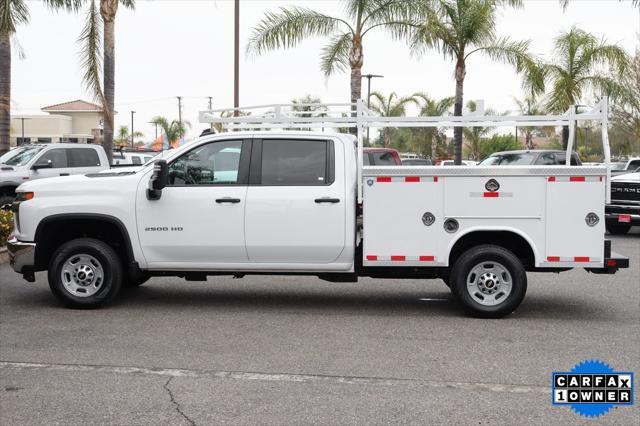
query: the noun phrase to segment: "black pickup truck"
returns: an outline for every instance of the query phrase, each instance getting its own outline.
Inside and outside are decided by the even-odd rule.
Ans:
[[[620,175],[612,178],[611,183],[611,204],[606,205],[605,209],[606,227],[607,231],[612,234],[624,234],[628,232],[632,226],[640,226],[640,172],[636,172]]]

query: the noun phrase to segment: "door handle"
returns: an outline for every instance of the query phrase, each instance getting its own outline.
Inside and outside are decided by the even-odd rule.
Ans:
[[[317,204],[324,203],[339,203],[341,199],[335,198],[323,197],[325,198],[319,198],[315,199],[315,203],[319,203]]]
[[[216,203],[229,203],[236,204],[234,203],[239,203],[242,201],[238,198],[233,198],[227,197],[223,198],[215,199]]]
[[[60,176],[68,176],[71,174],[67,173],[60,173]]]

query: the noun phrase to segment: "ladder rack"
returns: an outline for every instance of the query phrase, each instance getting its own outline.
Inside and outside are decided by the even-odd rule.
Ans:
[[[566,159],[566,165],[569,166],[574,143],[576,123],[583,121],[597,121],[601,125],[603,149],[606,169],[606,202],[610,203],[610,148],[608,136],[608,97],[603,97],[596,105],[584,112],[576,112],[576,108],[572,106],[564,115],[531,115],[491,116],[473,114],[460,116],[425,116],[383,117],[376,114],[366,107],[362,99],[355,103],[306,104],[302,103],[258,105],[239,108],[230,108],[201,111],[199,115],[199,122],[211,124],[217,123],[229,130],[258,130],[281,129],[298,130],[327,129],[356,129],[358,158],[358,202],[362,202],[362,177],[364,136],[367,128],[406,127],[516,127],[569,126],[569,134]],[[233,116],[237,110],[239,116]]]

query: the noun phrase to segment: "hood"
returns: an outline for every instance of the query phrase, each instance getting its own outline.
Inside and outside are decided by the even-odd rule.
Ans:
[[[640,182],[640,172],[632,172],[634,173],[629,173],[618,175],[614,177],[612,177],[611,181],[614,182],[627,181],[636,182]]]

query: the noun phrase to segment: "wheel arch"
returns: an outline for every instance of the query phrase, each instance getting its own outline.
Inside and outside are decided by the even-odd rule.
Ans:
[[[535,244],[528,234],[514,228],[497,226],[495,227],[474,227],[467,229],[455,238],[450,241],[448,248],[448,265],[452,266],[456,259],[465,251],[477,245],[490,244],[502,247],[511,251],[524,261],[525,266],[534,267],[539,258],[539,254]]]
[[[39,223],[36,229],[34,240],[36,244],[35,259],[36,269],[41,270],[46,269],[52,255],[60,245],[75,238],[84,237],[96,238],[116,248],[126,266],[135,265],[135,257],[131,240],[128,230],[122,221],[113,216],[95,213],[63,213],[45,217]]]

